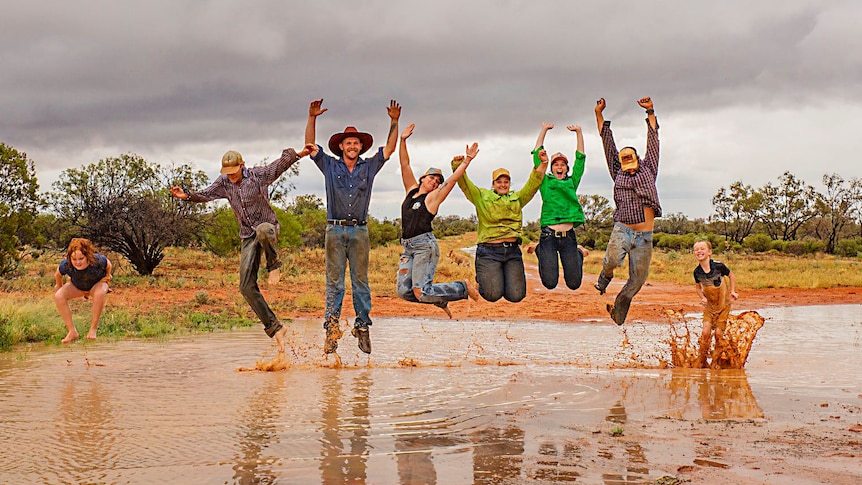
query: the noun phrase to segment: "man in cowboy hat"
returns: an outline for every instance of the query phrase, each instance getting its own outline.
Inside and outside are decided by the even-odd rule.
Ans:
[[[607,309],[614,322],[621,326],[625,321],[632,300],[647,280],[651,260],[654,218],[662,215],[656,184],[659,161],[659,126],[655,115],[651,98],[645,96],[636,103],[646,111],[647,136],[646,155],[642,160],[632,146],[617,151],[609,120],[604,120],[603,113],[607,103],[603,97],[598,100],[595,109],[597,125],[603,144],[607,165],[614,184],[613,191],[616,207],[613,216],[615,222],[603,261],[603,267],[595,287],[601,294],[605,293],[617,266],[621,265],[627,254],[629,258],[629,278],[616,297],[614,304],[608,304]]]
[[[311,157],[324,175],[327,211],[327,225],[325,235],[326,288],[326,305],[324,319],[325,334],[324,353],[336,352],[339,338],[344,334],[339,323],[345,289],[345,271],[349,260],[353,303],[356,316],[352,335],[358,339],[358,346],[362,352],[371,353],[370,326],[371,295],[368,280],[368,269],[370,246],[367,224],[368,209],[374,178],[395,150],[398,136],[398,122],[402,109],[395,100],[391,100],[387,111],[390,118],[390,125],[386,145],[379,148],[373,156],[363,159],[359,157],[372,147],[373,139],[370,134],[358,131],[354,126],[348,126],[343,132],[332,135],[327,145],[336,157],[326,154],[316,142],[316,118],[329,109],[321,107],[323,99],[311,101],[305,136],[306,144],[312,144]]]
[[[208,187],[198,192],[187,193],[179,186],[170,187],[170,192],[173,197],[195,203],[202,203],[221,198],[227,199],[234,212],[240,227],[240,236],[242,240],[239,271],[241,293],[265,327],[266,335],[276,339],[278,352],[283,353],[285,349],[284,339],[287,329],[282,325],[265,300],[257,284],[261,255],[265,253],[267,269],[272,277],[281,265],[277,253],[279,226],[275,213],[270,205],[268,187],[299,159],[310,153],[313,146],[306,145],[298,154],[293,148],[286,148],[279,159],[265,166],[246,168],[241,153],[234,151],[227,151],[222,158],[221,175]],[[276,279],[271,277],[271,285]]]

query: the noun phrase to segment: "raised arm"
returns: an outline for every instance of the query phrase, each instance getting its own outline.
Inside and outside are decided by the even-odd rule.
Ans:
[[[383,152],[384,158],[388,160],[395,150],[398,137],[398,122],[401,112],[401,107],[396,100],[392,99],[389,106],[387,108],[387,112],[390,118],[390,126],[386,144],[384,147]]]
[[[459,155],[454,158],[460,161],[459,165],[455,169],[452,175],[426,197],[426,205],[431,213],[436,214],[440,204],[445,200],[454,187],[464,175],[467,167],[471,161],[475,158],[479,151],[478,143],[474,143],[466,147],[466,156]]]
[[[606,102],[604,98],[600,98],[596,103],[595,112],[598,132],[601,134],[604,123],[603,111],[606,106]]]
[[[307,124],[305,132],[305,145],[311,144],[316,145],[316,118],[328,110],[328,108],[322,108],[322,104],[323,98],[310,102]]]
[[[536,150],[543,146],[546,133],[550,130],[554,128],[554,124],[552,123],[542,122],[542,126],[535,145],[534,150]]]
[[[399,155],[402,181],[406,192],[408,192],[419,185],[412,170],[410,163],[406,140],[412,134],[415,124],[410,124],[401,135],[401,141],[399,151]]]
[[[643,163],[651,169],[654,173],[658,174],[658,168],[660,148],[658,133],[658,125],[656,116],[655,116],[653,103],[650,97],[645,97],[638,100],[638,104],[646,110],[647,118],[647,152],[643,159]]]
[[[584,153],[584,140],[582,132],[582,129],[580,125],[568,125],[567,129],[576,133],[577,143],[576,148],[576,152]]]

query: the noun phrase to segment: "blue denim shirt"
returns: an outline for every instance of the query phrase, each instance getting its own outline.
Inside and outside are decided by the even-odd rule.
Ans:
[[[324,153],[323,148],[318,145],[317,155],[311,158],[324,175],[327,213],[327,219],[354,219],[366,222],[373,180],[388,159],[384,158],[382,146],[375,155],[365,159],[359,158],[352,172],[348,170],[347,166],[342,158],[336,158]]]

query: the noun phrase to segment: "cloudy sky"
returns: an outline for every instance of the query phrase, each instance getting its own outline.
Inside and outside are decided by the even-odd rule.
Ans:
[[[161,164],[190,163],[215,178],[223,152],[238,149],[249,164],[277,157],[284,147],[301,147],[309,102],[319,97],[330,110],[318,119],[318,143],[325,146],[330,135],[351,124],[374,135],[376,145],[383,145],[388,126],[386,107],[392,97],[403,105],[401,128],[417,123],[409,144],[415,170],[444,165],[468,143],[478,141],[481,152],[467,173],[480,185],[490,186],[490,173],[499,166],[512,170],[514,188],[522,186],[531,167],[530,151],[543,120],[557,124],[544,143],[549,151],[574,152],[574,137],[564,126],[581,123],[586,135],[587,170],[579,193],[612,196],[593,113],[596,98],[605,97],[618,144],[645,147],[644,113],[635,100],[651,95],[661,127],[660,195],[665,212],[705,218],[712,214],[711,198],[719,188],[738,180],[756,187],[775,181],[786,170],[821,190],[823,174],[838,173],[846,179],[862,176],[856,131],[862,124],[862,37],[858,33],[862,2],[809,0],[695,2],[689,1],[536,0],[334,1],[31,1],[0,0],[4,19],[0,39],[0,139],[33,159],[42,190],[48,190],[63,170],[131,152]],[[403,194],[396,154],[379,175],[372,196],[371,215],[395,219]],[[323,194],[323,177],[309,159],[301,162],[294,194]],[[439,213],[468,216],[473,208],[456,189]],[[524,210],[527,221],[539,218],[539,197]]]

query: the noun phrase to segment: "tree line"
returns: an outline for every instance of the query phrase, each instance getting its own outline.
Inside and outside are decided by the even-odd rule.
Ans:
[[[130,153],[63,171],[48,193],[40,193],[33,160],[12,147],[0,142],[0,245],[0,275],[12,275],[27,252],[36,257],[43,248],[64,248],[72,237],[87,237],[104,249],[123,255],[140,275],[151,275],[163,258],[165,248],[172,246],[198,246],[224,256],[239,250],[238,223],[227,205],[190,204],[170,197],[169,186],[177,185],[192,193],[210,184],[205,173],[186,164],[164,166]],[[853,257],[862,255],[862,182],[857,178],[847,181],[837,174],[823,175],[824,194],[787,171],[775,182],[756,188],[738,181],[719,189],[712,199],[714,214],[708,219],[689,219],[682,213],[669,214],[656,221],[654,244],[658,248],[689,249],[696,239],[708,239],[721,250],[777,251],[795,254],[822,252]],[[323,247],[326,213],[323,201],[315,195],[288,196],[294,188],[289,179],[300,172],[297,163],[270,188],[270,198],[280,222],[282,247]],[[579,242],[589,248],[605,249],[613,223],[613,203],[601,195],[580,195],[587,222],[577,229]],[[432,225],[437,238],[476,231],[477,218],[451,215],[436,217]],[[369,217],[369,234],[374,247],[399,241],[400,221]],[[537,220],[524,225],[526,236],[537,241],[540,228]]]

